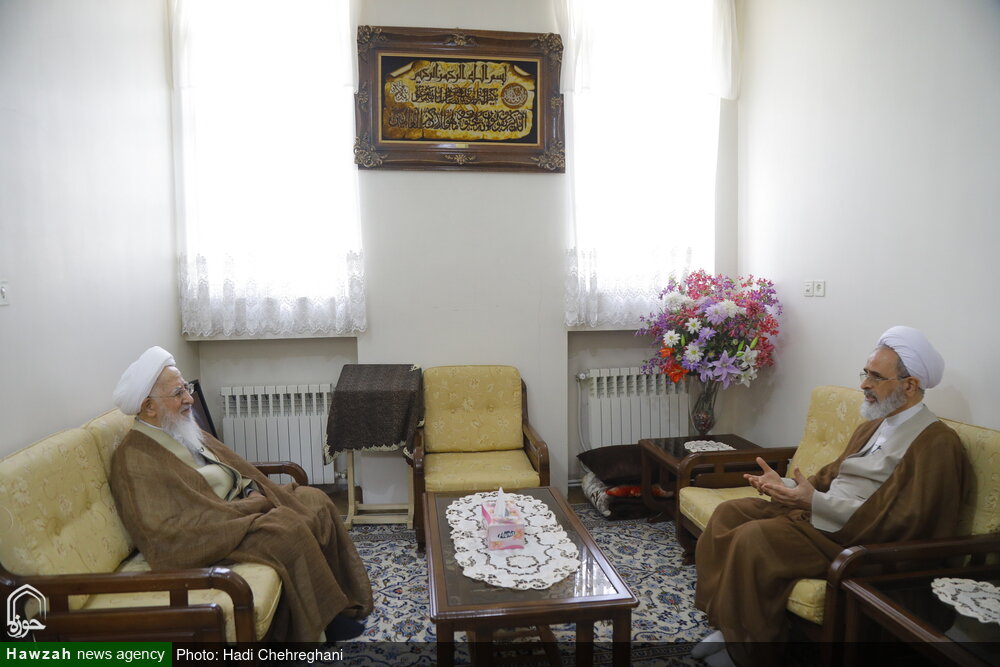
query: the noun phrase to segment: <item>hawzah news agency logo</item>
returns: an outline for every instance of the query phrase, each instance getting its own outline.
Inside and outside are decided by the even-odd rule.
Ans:
[[[48,607],[47,598],[31,585],[25,584],[14,591],[8,596],[6,608],[7,634],[12,638],[19,639],[27,636],[30,631],[43,630],[46,626],[38,620],[38,616],[43,618],[47,615]],[[25,597],[35,599],[39,608],[37,617],[29,619],[21,619],[18,609],[18,602]]]

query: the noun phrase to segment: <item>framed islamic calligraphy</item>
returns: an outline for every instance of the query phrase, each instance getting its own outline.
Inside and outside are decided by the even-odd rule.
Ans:
[[[563,45],[559,35],[492,31],[359,26],[357,38],[359,77],[356,105],[355,163],[362,169],[424,169],[560,173],[565,171],[564,116],[559,84]]]

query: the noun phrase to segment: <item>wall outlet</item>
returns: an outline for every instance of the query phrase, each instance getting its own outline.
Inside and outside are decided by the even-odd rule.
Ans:
[[[825,297],[825,290],[826,288],[825,281],[821,280],[816,280],[818,281],[814,281],[813,288],[813,295],[816,297]]]
[[[0,306],[5,306],[9,305],[10,301],[9,296],[9,283],[6,281],[0,281]]]

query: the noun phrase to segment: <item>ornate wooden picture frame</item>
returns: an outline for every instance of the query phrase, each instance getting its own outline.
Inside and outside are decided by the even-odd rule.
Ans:
[[[359,79],[356,106],[355,162],[362,169],[428,169],[560,173],[565,171],[563,98],[559,90],[563,46],[560,35],[472,30],[359,26],[357,37]]]

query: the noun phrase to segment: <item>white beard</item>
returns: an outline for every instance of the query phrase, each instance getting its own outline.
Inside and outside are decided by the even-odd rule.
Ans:
[[[884,418],[906,404],[905,389],[901,383],[897,390],[881,401],[876,400],[873,404],[863,400],[860,408],[860,412],[863,418],[867,420],[875,420]],[[865,392],[866,396],[873,395]]]
[[[195,420],[193,412],[189,410],[186,414],[182,413],[175,414],[165,413],[161,420],[161,427],[163,431],[193,452],[202,450],[204,443],[204,433]]]

